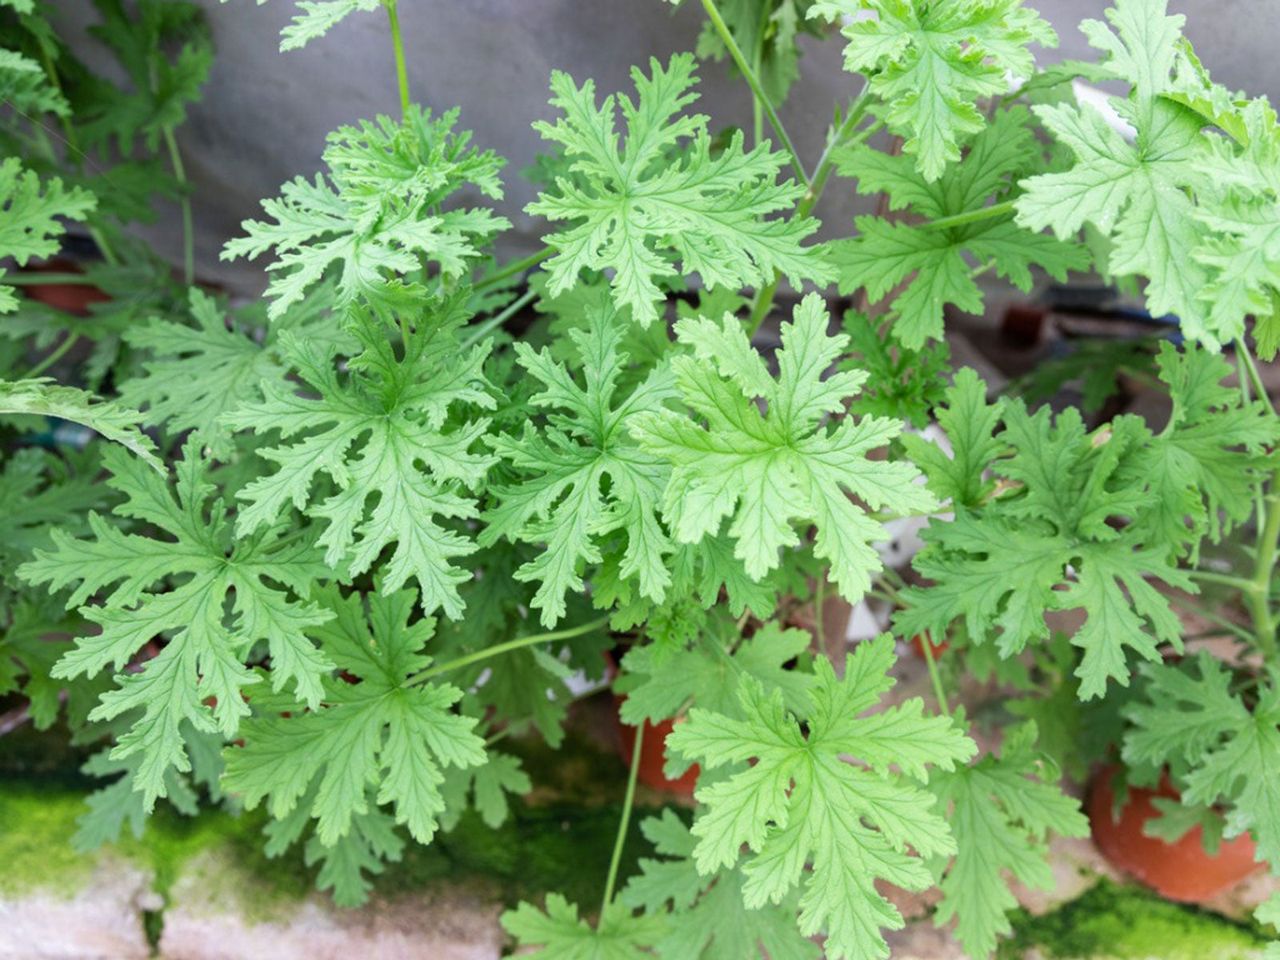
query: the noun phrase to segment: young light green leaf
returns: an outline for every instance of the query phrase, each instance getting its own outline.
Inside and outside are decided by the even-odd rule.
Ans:
[[[1022,0],[953,0],[943,3],[917,3],[906,0],[821,0],[811,6],[808,15],[843,21],[841,31],[848,41],[845,53],[845,70],[866,75],[869,90],[886,108],[885,118],[891,130],[905,138],[903,150],[916,159],[917,167],[928,182],[940,179],[948,164],[959,160],[962,142],[985,127],[978,101],[1007,91],[1010,77],[1027,78],[1035,71],[1034,58],[1027,48],[1033,43],[1045,47],[1057,46],[1057,34],[1033,9],[1022,7]]]
[[[876,879],[919,891],[932,881],[921,858],[956,853],[955,841],[929,793],[911,781],[924,779],[930,766],[951,769],[973,756],[974,744],[946,717],[925,717],[919,698],[863,716],[894,683],[888,674],[894,660],[891,636],[862,644],[846,660],[843,678],[838,679],[829,660],[819,658],[805,728],[785,709],[780,690],[767,695],[757,681],[745,677],[740,690],[742,721],[695,707],[668,738],[668,747],[701,763],[706,771],[750,761],[754,764],[696,792],[706,809],[694,823],[696,866],[703,875],[737,863],[744,843],[751,851],[744,867],[744,900],[749,909],[782,899],[804,876],[798,928],[806,936],[825,930],[827,954],[836,960],[880,960],[890,955],[881,930],[901,928],[902,916],[875,888]]]
[[[278,258],[267,267],[274,277],[266,292],[272,300],[268,315],[276,320],[334,265],[339,264],[337,288],[340,306],[360,301],[384,307],[403,298],[399,278],[434,264],[445,277],[461,277],[477,261],[492,236],[511,224],[485,207],[441,209],[454,193],[471,184],[493,199],[502,196],[497,174],[503,160],[469,146],[469,132],[455,133],[456,110],[433,119],[429,112],[413,105],[399,123],[381,115],[375,122],[343,127],[330,134],[324,156],[329,175],[317,174],[313,182],[299,177],[283,185],[280,198],[262,201],[268,221],[245,220],[242,226],[247,235],[228,242],[221,258],[256,257],[274,249]]]
[[[735,556],[744,562],[748,574],[757,580],[779,565],[779,551],[799,545],[796,520],[816,525],[815,554],[831,563],[832,577],[848,600],[860,599],[880,561],[870,542],[887,538],[883,526],[850,499],[850,492],[872,508],[905,513],[930,510],[935,503],[908,462],[867,460],[866,452],[886,445],[901,432],[901,423],[874,417],[844,418],[832,427],[822,425],[825,416],[840,412],[866,379],[864,372],[840,371],[823,380],[823,373],[840,355],[848,338],[827,335],[828,317],[821,298],[812,293],[796,308],[794,321],[782,325],[778,379],[771,378],[762,357],[751,347],[738,319],[727,315],[719,325],[708,319],[682,320],[675,326],[680,341],[694,352],[672,361],[681,395],[701,422],[670,411],[637,415],[633,429],[643,449],[670,462],[674,468],[666,491],[664,512],[678,540],[691,543],[718,531],[725,516],[732,515],[729,532],[736,540]],[[768,406],[762,414],[757,398]]]
[[[776,182],[786,158],[763,143],[745,152],[741,133],[713,154],[705,115],[680,113],[696,99],[693,56],[678,53],[665,69],[651,58],[650,77],[633,68],[637,99],[610,96],[598,107],[592,80],[579,88],[567,73],[552,73],[553,105],[564,113],[554,124],[539,121],[534,128],[565,150],[573,176],[561,178],[525,210],[570,225],[543,238],[557,253],[544,265],[551,275],[550,292],[557,295],[577,283],[581,269],[611,270],[615,304],[630,308],[633,318],[645,327],[658,317],[662,295],[656,280],[697,273],[707,288],[764,285],[780,272],[798,287],[803,279],[829,280],[821,248],[801,245],[819,226],[812,218],[765,219],[794,205],[802,191],[793,181]],[[620,149],[614,123],[620,105],[628,133]]]

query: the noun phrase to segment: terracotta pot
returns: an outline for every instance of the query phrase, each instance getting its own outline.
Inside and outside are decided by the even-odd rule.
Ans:
[[[674,728],[674,720],[668,719],[655,725],[646,721],[637,777],[638,781],[653,789],[692,797],[699,773],[699,766],[693,765],[679,778],[672,780],[664,775],[665,755],[665,740]],[[636,728],[623,722],[619,713],[615,713],[620,745],[619,753],[625,763],[630,763],[636,735]],[[615,704],[620,709],[625,698],[615,696]]]
[[[1228,890],[1262,866],[1255,861],[1255,843],[1247,834],[1222,842],[1217,855],[1209,856],[1202,844],[1202,829],[1198,825],[1173,844],[1143,834],[1143,825],[1160,814],[1151,801],[1158,797],[1176,799],[1180,796],[1165,776],[1157,789],[1130,787],[1128,801],[1116,819],[1112,814],[1113,800],[1112,780],[1117,768],[1111,767],[1101,772],[1091,784],[1087,806],[1094,843],[1110,862],[1169,900],[1190,903],[1202,903]]]
[[[921,659],[926,659],[925,649],[924,644],[929,634],[917,634],[911,638],[911,645],[917,656]],[[936,660],[946,653],[950,646],[949,641],[943,641],[936,643],[929,640],[930,651],[934,659]]]
[[[78,316],[87,316],[92,304],[107,301],[111,297],[96,287],[85,284],[71,284],[52,283],[27,285],[23,288],[28,296],[55,309]],[[38,274],[42,272],[59,273],[83,273],[80,267],[72,261],[58,259],[38,267],[29,268],[26,272],[30,274]]]

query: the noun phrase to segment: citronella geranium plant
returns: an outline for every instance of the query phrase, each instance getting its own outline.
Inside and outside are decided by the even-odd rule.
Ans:
[[[288,181],[223,253],[267,262],[265,305],[232,314],[199,288],[68,334],[110,351],[80,382],[114,384],[120,397],[102,402],[9,365],[0,410],[83,421],[117,444],[75,458],[19,451],[0,474],[0,500],[34,496],[47,510],[16,519],[6,558],[0,688],[24,687],[47,721],[50,689],[91,686],[77,736],[110,741],[90,770],[115,779],[91,799],[79,840],[106,840],[164,799],[186,811],[200,792],[268,810],[267,851],[300,843],[339,903],[361,903],[385,861],[451,827],[470,803],[494,824],[532,783],[501,737],[525,728],[557,746],[570,699],[565,670],[599,671],[605,649],[625,644],[618,681],[628,721],[682,719],[664,743],[669,769],[701,768],[691,823],[669,811],[641,825],[657,851],[632,878],[618,876],[644,736],[637,734],[617,842],[596,912],[554,894],[504,915],[506,930],[541,957],[816,957],[883,958],[902,919],[881,885],[942,892],[937,914],[973,957],[991,955],[1016,903],[1008,882],[1049,886],[1049,839],[1086,831],[1078,804],[1057,782],[1089,758],[1071,732],[1091,703],[1124,701],[1104,735],[1143,778],[1169,771],[1195,814],[1256,838],[1260,857],[1280,870],[1280,602],[1273,577],[1280,535],[1276,418],[1254,363],[1280,345],[1280,129],[1269,104],[1215,86],[1160,0],[1124,0],[1084,29],[1098,62],[1036,67],[1055,32],[1020,0],[706,0],[700,56],[730,60],[753,91],[753,132],[723,135],[697,108],[697,60],[687,53],[632,69],[632,89],[604,93],[565,72],[552,74],[543,189],[527,211],[546,220],[545,248],[502,266],[493,259],[504,162],[460,129],[457,112],[413,102],[395,0],[301,1],[281,47],[302,47],[362,9],[388,16],[400,110],[332,133],[316,178]],[[1061,280],[1089,268],[1142,285],[1151,312],[1177,314],[1183,337],[1153,359],[1173,412],[1162,428],[1125,414],[1093,427],[1072,407],[1055,413],[992,393],[971,369],[948,371],[942,340],[947,309],[981,312],[986,272],[1029,291],[1038,270]],[[62,91],[57,42],[33,0],[5,0],[25,39],[2,60],[16,146],[39,140],[40,116],[67,119],[69,147],[105,150],[113,137],[169,147],[172,173],[183,180],[173,129],[208,64],[196,17],[146,2],[136,23],[104,0],[102,34],[128,65],[184,41],[183,53],[116,93],[87,82],[79,103]],[[63,218],[89,218],[108,270],[116,266],[104,188],[49,152],[2,161],[0,251],[22,264],[55,252]],[[781,620],[823,597],[829,585],[851,604],[876,593],[896,603],[892,634],[950,639],[947,664],[930,663],[934,701],[891,699],[894,638],[889,633],[834,658]],[[799,66],[798,33],[825,34],[839,24],[851,88],[816,159],[798,154],[779,113]],[[1186,657],[1179,611],[1203,585],[1237,592],[1251,625],[1217,616],[1240,645],[1236,663]],[[980,752],[953,683],[962,669],[999,673],[1023,719]],[[815,204],[830,189],[886,197],[892,215],[833,225],[840,240],[816,242]],[[890,520],[929,517],[910,586],[876,552]],[[1120,126],[1071,95],[1078,75],[1111,82]],[[823,292],[861,293],[877,314],[832,318]],[[61,627],[76,635],[51,658],[33,638]],[[531,303],[541,316],[514,341],[503,325]],[[789,312],[774,303],[782,279],[804,293]],[[1073,635],[1050,630],[1057,611],[1080,611]],[[934,419],[946,442],[903,430]],[[756,346],[763,325],[777,324],[779,348]],[[695,288],[673,323],[670,293]],[[871,145],[882,129],[900,141],[900,152]]]

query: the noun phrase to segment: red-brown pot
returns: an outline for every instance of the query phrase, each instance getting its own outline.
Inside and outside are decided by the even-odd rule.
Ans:
[[[921,659],[926,659],[924,643],[928,637],[927,633],[914,635],[911,640],[911,645],[917,656]],[[936,643],[929,640],[930,651],[934,659],[936,660],[946,653],[950,646],[949,641],[944,640],[940,642]]]
[[[1177,799],[1180,795],[1165,776],[1157,789],[1130,787],[1128,800],[1117,818],[1113,817],[1113,799],[1112,780],[1117,768],[1111,767],[1101,772],[1091,784],[1087,807],[1094,843],[1110,862],[1169,900],[1188,903],[1203,903],[1226,891],[1262,866],[1255,860],[1255,844],[1248,834],[1222,841],[1218,853],[1211,857],[1202,846],[1202,829],[1198,825],[1173,844],[1143,834],[1144,823],[1160,814],[1151,801],[1158,797]]]
[[[85,284],[29,284],[23,288],[28,296],[55,309],[78,316],[87,316],[92,304],[106,301],[111,298],[97,287]],[[72,261],[58,259],[38,267],[29,268],[27,272],[37,274],[42,272],[59,273],[83,273],[80,267]]]
[[[674,730],[674,720],[668,719],[655,725],[646,721],[637,777],[638,781],[653,789],[666,791],[684,796],[692,797],[698,778],[700,767],[693,765],[677,779],[669,779],[664,775],[666,737]],[[630,764],[636,736],[636,728],[621,721],[620,712],[615,714],[620,746],[619,754],[625,762]],[[615,703],[619,710],[625,698],[615,696]]]

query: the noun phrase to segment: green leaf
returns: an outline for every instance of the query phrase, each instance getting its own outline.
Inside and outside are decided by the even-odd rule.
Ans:
[[[848,655],[842,680],[825,657],[818,659],[805,728],[785,708],[780,690],[767,695],[757,680],[745,678],[739,692],[743,721],[695,707],[668,738],[668,747],[700,762],[705,770],[753,762],[695,794],[706,809],[694,823],[696,866],[703,875],[737,863],[744,843],[751,851],[744,867],[744,900],[749,909],[777,901],[805,877],[798,927],[803,935],[826,931],[826,951],[834,960],[889,957],[881,928],[898,929],[904,924],[897,910],[875,889],[876,879],[918,891],[932,884],[921,857],[952,854],[956,844],[930,793],[911,782],[925,778],[930,767],[949,769],[973,756],[975,747],[947,717],[925,717],[919,698],[862,717],[894,683],[887,673],[894,662],[892,638],[884,634]]]
[[[1227,806],[1225,836],[1233,837],[1249,831],[1255,837],[1258,861],[1274,863],[1280,856],[1280,790],[1273,775],[1280,758],[1280,679],[1270,672],[1264,675],[1251,708],[1230,687],[1233,676],[1205,650],[1185,667],[1177,664],[1150,665],[1144,671],[1147,682],[1145,701],[1130,706],[1125,714],[1134,726],[1125,736],[1124,755],[1139,762],[1176,763],[1186,770],[1182,800],[1186,805]]]
[[[914,560],[915,570],[934,584],[904,590],[894,626],[907,636],[928,631],[942,637],[952,622],[963,618],[969,637],[978,644],[994,639],[1003,658],[1015,656],[1030,642],[1043,642],[1050,637],[1044,614],[1052,610],[1080,609],[1086,617],[1071,641],[1084,651],[1077,672],[1083,700],[1102,695],[1110,678],[1126,686],[1129,678],[1126,649],[1155,662],[1161,642],[1180,650],[1182,625],[1155,582],[1196,593],[1195,583],[1173,563],[1179,546],[1147,519],[1158,506],[1152,487],[1160,478],[1143,468],[1158,440],[1136,416],[1121,416],[1088,436],[1078,412],[1071,407],[1053,419],[1046,407],[1030,415],[1019,400],[1003,405],[1004,430],[990,443],[987,426],[977,434],[985,452],[1010,451],[1009,457],[988,462],[997,493],[961,512],[951,522],[933,521],[923,534],[927,547]],[[943,453],[932,455],[933,477],[947,467]],[[975,443],[957,431],[956,449],[963,450]]]
[[[25,115],[51,113],[60,117],[69,117],[70,106],[62,92],[50,83],[44,70],[38,62],[14,50],[0,48],[0,100]]]
[[[61,386],[46,377],[14,381],[0,381],[0,413],[52,417],[77,423],[126,448],[162,476],[167,470],[157,454],[152,440],[138,429],[143,415],[109,401],[99,401],[91,394],[77,388]]]
[[[667,915],[666,932],[656,945],[657,955],[667,960],[757,960],[763,953],[773,960],[815,960],[821,954],[817,945],[797,932],[795,894],[787,896],[781,905],[766,905],[757,909],[745,908],[742,891],[744,879],[740,870],[720,871],[709,880],[700,875],[692,859],[697,840],[682,820],[669,808],[658,817],[651,817],[640,823],[643,834],[667,860],[640,859],[641,874],[633,877],[621,894],[623,904],[645,910],[648,915]]]
[[[277,259],[266,268],[274,275],[266,294],[273,299],[268,314],[274,320],[324,276],[331,265],[339,264],[337,289],[340,306],[360,301],[384,307],[399,300],[403,291],[397,279],[435,264],[445,278],[466,275],[494,234],[511,224],[485,207],[441,209],[456,192],[471,184],[492,199],[502,196],[497,174],[503,160],[469,146],[469,132],[454,133],[456,110],[433,119],[430,113],[414,105],[399,123],[383,116],[355,127],[345,126],[330,134],[324,156],[329,175],[317,174],[313,182],[299,177],[281,186],[281,198],[262,201],[268,221],[244,220],[246,236],[227,242],[221,259],[259,256],[274,249]]]
[[[771,378],[762,357],[751,347],[739,321],[729,314],[719,325],[708,319],[682,320],[675,326],[679,339],[694,355],[677,357],[672,364],[681,394],[699,420],[668,411],[638,415],[632,429],[644,449],[669,461],[674,468],[666,491],[664,513],[678,540],[688,544],[717,533],[725,516],[732,515],[729,533],[736,541],[735,555],[756,580],[778,567],[780,551],[799,545],[796,521],[817,526],[814,554],[831,563],[832,576],[847,599],[857,600],[870,585],[870,575],[881,563],[870,542],[887,538],[883,526],[847,496],[852,493],[872,508],[906,513],[931,509],[935,504],[908,462],[870,461],[864,454],[889,443],[901,430],[901,423],[874,417],[844,418],[830,428],[822,423],[825,416],[839,413],[866,380],[864,372],[840,371],[823,380],[823,372],[841,355],[848,338],[827,335],[828,317],[820,297],[811,293],[796,309],[794,321],[782,325],[778,379]],[[757,398],[768,404],[762,414]]]
[[[534,129],[567,152],[572,176],[557,178],[554,189],[543,193],[525,210],[570,225],[543,238],[557,253],[543,265],[551,275],[550,292],[557,295],[575,285],[583,268],[612,271],[613,299],[645,327],[659,316],[660,279],[698,274],[706,288],[762,286],[780,272],[798,287],[804,278],[824,282],[830,279],[821,248],[801,245],[819,226],[812,218],[765,219],[770,215],[791,209],[803,190],[792,181],[776,183],[786,155],[773,152],[767,142],[745,152],[740,132],[713,154],[705,115],[680,113],[695,99],[692,55],[676,54],[665,70],[655,58],[650,61],[651,77],[633,68],[637,100],[620,94],[597,106],[593,81],[578,87],[570,76],[556,70],[552,75],[553,105],[564,113],[554,124],[538,121]],[[628,128],[620,149],[615,124],[619,106]]]
[[[964,367],[955,373],[954,382],[945,392],[945,403],[936,409],[937,422],[945,432],[950,446],[950,456],[938,446],[915,434],[904,434],[902,441],[908,455],[925,473],[930,488],[940,501],[950,500],[955,506],[977,507],[991,486],[983,475],[990,461],[1003,447],[994,437],[1002,411],[1002,402],[987,403],[987,386],[972,368]]]
[[[502,927],[524,948],[539,948],[521,953],[530,960],[646,960],[663,929],[662,918],[638,917],[616,902],[607,907],[596,930],[578,916],[578,908],[555,892],[546,896],[546,912],[522,901],[515,910],[505,912],[501,918]]]
[[[1019,905],[1005,877],[1005,873],[1027,887],[1051,890],[1055,881],[1049,862],[1048,838],[1051,833],[1073,837],[1088,836],[1089,826],[1076,801],[1045,780],[1046,771],[1035,750],[1036,730],[1032,723],[1007,730],[999,756],[990,753],[974,764],[949,772],[936,772],[930,782],[942,805],[950,808],[949,822],[959,849],[940,884],[944,896],[934,920],[941,927],[957,917],[956,935],[969,957],[988,957],[995,949],[1000,936],[1012,932],[1008,914]]]
[[[126,87],[94,77],[86,92],[85,102],[77,104],[81,144],[90,148],[105,148],[114,136],[121,156],[133,154],[138,138],[149,152],[157,152],[165,135],[186,122],[188,105],[199,100],[213,61],[213,47],[202,10],[194,3],[171,0],[140,0],[127,6],[120,0],[93,0],[100,20],[87,29],[115,58],[117,67],[130,81]],[[105,182],[109,189],[114,186],[110,178]]]
[[[412,578],[419,584],[424,611],[440,609],[455,619],[463,612],[457,587],[470,576],[453,561],[475,550],[468,536],[439,521],[474,518],[478,511],[465,489],[479,485],[494,458],[470,451],[489,425],[487,419],[465,420],[456,415],[461,405],[494,406],[481,370],[488,348],[484,344],[464,352],[457,346],[457,329],[465,320],[454,302],[422,318],[399,356],[381,328],[366,317],[354,329],[366,350],[344,376],[335,369],[335,346],[284,332],[280,347],[311,395],[301,395],[285,382],[264,381],[261,386],[266,400],[245,405],[223,418],[229,425],[263,434],[278,430],[282,443],[258,452],[279,468],[252,481],[238,495],[244,503],[236,522],[241,536],[273,523],[289,504],[328,524],[318,542],[326,548],[325,562],[348,577],[368,571],[385,548],[395,543],[382,575],[382,589],[390,594]],[[316,480],[324,473],[337,488],[330,491]]]
[[[107,483],[126,498],[114,513],[155,527],[157,535],[124,534],[97,514],[90,514],[91,539],[75,539],[55,529],[52,549],[38,551],[18,571],[29,584],[48,584],[52,592],[77,583],[67,603],[101,630],[80,637],[59,662],[53,675],[63,678],[97,674],[109,665],[116,669],[116,689],[104,695],[89,719],[110,719],[136,710],[136,718],[110,755],[115,760],[142,755],[132,780],[150,809],[157,797],[167,796],[166,773],[192,769],[181,728],[185,720],[198,732],[220,731],[230,738],[248,711],[242,691],[258,680],[243,664],[253,644],[263,642],[272,657],[272,687],[278,691],[291,681],[299,698],[315,704],[321,695],[320,675],[332,666],[304,633],[332,616],[326,610],[294,598],[326,571],[306,544],[282,542],[279,527],[242,541],[234,541],[223,501],[217,498],[196,444],[189,442],[177,470],[176,492],[164,479],[118,449],[108,448],[102,458],[111,476]],[[133,673],[124,669],[143,647],[168,638],[162,649]],[[85,604],[94,595],[103,595],[101,603]]]
[[[194,286],[189,293],[189,309],[197,328],[173,320],[153,319],[145,326],[129,328],[123,337],[131,347],[151,351],[155,359],[143,362],[141,374],[124,382],[120,388],[121,401],[131,407],[146,411],[146,423],[166,424],[173,434],[195,431],[216,456],[226,456],[233,447],[232,439],[220,422],[221,416],[243,404],[263,401],[262,383],[270,379],[281,392],[286,386],[287,369],[275,353],[231,325],[217,301]]]
[[[289,24],[284,27],[281,33],[280,51],[286,51],[303,48],[309,41],[320,37],[351,13],[359,11],[374,12],[383,6],[382,0],[297,0],[295,7],[296,11]]]
[[[918,3],[907,0],[821,0],[810,7],[809,15],[842,21],[841,32],[848,41],[845,53],[845,70],[866,75],[869,92],[883,104],[888,128],[904,138],[903,151],[914,158],[918,169],[927,181],[939,180],[949,164],[959,161],[962,143],[985,127],[978,101],[1007,91],[1010,73],[1015,79],[1031,77],[1036,66],[1028,45],[1057,46],[1056,32],[1033,10],[1021,6],[1022,0],[955,0],[943,3]]]
[[[1088,268],[1089,253],[1080,245],[1063,243],[1049,236],[1018,227],[1009,215],[946,229],[934,229],[864,215],[855,220],[859,236],[833,244],[832,261],[840,272],[840,290],[847,294],[864,287],[873,302],[894,292],[892,334],[908,348],[918,349],[928,340],[942,338],[944,306],[950,303],[969,313],[982,313],[983,295],[973,276],[987,262],[1018,288],[1029,293],[1033,282],[1031,267],[1036,265],[1062,283],[1070,271]],[[886,155],[863,145],[837,153],[837,169],[844,175],[858,178],[860,193],[887,192],[892,207],[907,207],[925,218],[936,219],[980,210],[992,195],[998,196],[1009,189],[1012,178],[1038,162],[1040,150],[1028,125],[1029,113],[1020,107],[1002,111],[975,139],[962,161],[949,166],[932,183],[914,169],[908,157]]]
[[[60,179],[52,177],[42,182],[34,172],[24,169],[17,157],[9,157],[0,162],[0,208],[5,214],[0,220],[0,258],[12,257],[19,266],[25,266],[30,259],[51,256],[59,250],[59,239],[66,230],[60,218],[82,220],[96,208],[96,199],[92,194],[77,187],[65,187]],[[13,288],[0,283],[0,313],[12,312],[18,305]],[[0,281],[5,274],[0,269]]]
[[[582,384],[546,350],[536,351],[524,343],[514,344],[519,363],[543,388],[531,398],[532,406],[550,411],[542,425],[526,421],[522,435],[492,437],[489,444],[516,469],[517,482],[490,490],[496,503],[486,514],[487,526],[479,540],[489,546],[502,537],[543,545],[541,553],[515,571],[515,578],[540,583],[532,605],[542,611],[541,622],[549,628],[565,615],[564,593],[583,590],[582,566],[602,561],[601,545],[619,531],[627,538],[618,573],[637,582],[640,595],[661,602],[671,579],[663,560],[673,547],[657,516],[669,471],[658,457],[640,448],[628,431],[642,413],[656,413],[676,393],[674,379],[666,368],[658,368],[624,396],[619,396],[618,379],[630,358],[619,349],[624,333],[612,305],[598,302],[586,330],[572,330],[569,335],[582,366]]]
[[[510,811],[507,794],[526,795],[533,786],[518,757],[490,751],[483,765],[473,768],[447,767],[440,789],[445,807],[438,817],[441,830],[449,831],[456,825],[467,804],[467,795],[472,796],[474,807],[483,822],[494,830],[506,822]]]
[[[813,679],[804,673],[786,669],[785,664],[807,651],[812,638],[806,630],[784,629],[771,621],[732,648],[722,637],[702,634],[695,640],[692,649],[684,649],[662,656],[654,645],[633,647],[622,660],[623,673],[615,683],[615,690],[627,697],[619,711],[623,722],[636,726],[647,720],[654,723],[676,716],[690,700],[702,708],[741,720],[742,714],[736,693],[744,677],[752,677],[767,691],[781,689],[786,707],[796,714],[803,711]]]
[[[296,704],[274,703],[240,725],[244,746],[227,749],[224,787],[241,795],[250,810],[266,799],[272,816],[283,819],[303,804],[322,844],[330,847],[352,830],[353,818],[370,812],[369,788],[376,787],[376,803],[393,805],[396,822],[404,825],[420,843],[430,843],[445,805],[441,790],[444,766],[478,767],[485,763],[484,741],[473,732],[476,720],[452,712],[463,691],[446,683],[410,684],[410,678],[433,662],[422,651],[435,630],[432,617],[409,622],[416,597],[411,589],[369,598],[367,614],[360,594],[344,598],[333,586],[316,595],[322,609],[334,618],[325,626],[311,630],[325,656],[352,678],[325,676],[321,695],[304,710]]]
[[[1087,222],[1113,241],[1108,267],[1115,276],[1146,276],[1146,302],[1151,314],[1178,314],[1186,335],[1214,348],[1243,332],[1239,318],[1212,317],[1202,298],[1210,273],[1192,254],[1201,247],[1204,231],[1196,216],[1192,191],[1209,183],[1221,171],[1201,131],[1205,121],[1192,110],[1161,95],[1174,89],[1172,72],[1180,54],[1183,17],[1166,15],[1167,0],[1120,0],[1106,13],[1113,27],[1090,19],[1081,26],[1094,47],[1110,55],[1106,65],[1111,76],[1131,84],[1129,100],[1113,101],[1119,113],[1136,128],[1136,142],[1130,145],[1093,107],[1058,104],[1036,106],[1035,113],[1056,139],[1073,153],[1077,163],[1066,171],[1042,174],[1023,181],[1024,195],[1017,199],[1018,224],[1038,231],[1049,226],[1060,239],[1068,240]]]
[[[935,342],[917,351],[906,348],[878,329],[878,324],[859,312],[851,310],[844,315],[843,331],[849,338],[850,346],[848,368],[865,370],[868,377],[861,394],[852,401],[848,410],[857,415],[883,416],[903,420],[918,428],[926,427],[935,406],[943,399],[950,351],[945,342]]]

